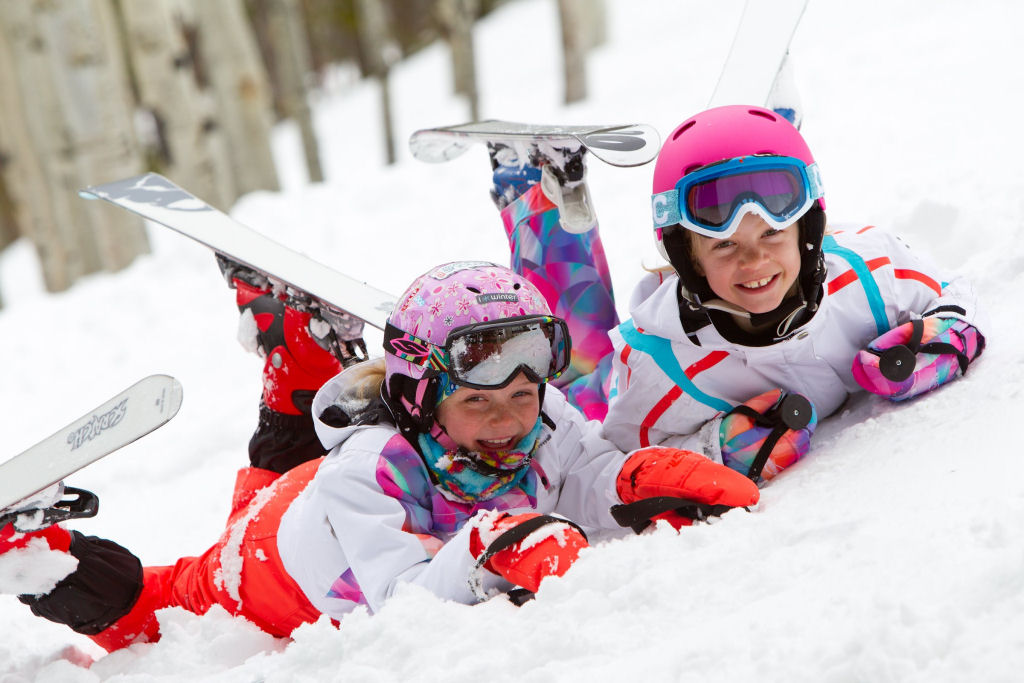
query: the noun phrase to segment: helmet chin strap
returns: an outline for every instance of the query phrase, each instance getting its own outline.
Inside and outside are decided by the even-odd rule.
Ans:
[[[797,307],[779,323],[776,329],[776,336],[780,338],[784,337],[788,334],[791,327],[798,318],[800,313],[807,308],[806,302],[802,302],[800,306]]]
[[[461,448],[447,432],[445,428],[435,419],[429,431],[429,435],[447,451],[455,451]]]
[[[730,315],[737,319],[737,324],[743,325],[742,320],[747,322],[751,331],[762,330],[772,325],[776,325],[775,337],[783,337],[788,333],[790,328],[801,312],[807,308],[807,304],[798,286],[795,292],[786,297],[776,308],[764,313],[752,313],[739,306],[717,298],[700,304],[706,309],[721,311]]]

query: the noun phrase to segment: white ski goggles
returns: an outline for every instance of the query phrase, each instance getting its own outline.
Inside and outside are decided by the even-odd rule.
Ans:
[[[734,158],[706,166],[683,176],[672,190],[652,195],[652,215],[655,230],[679,224],[703,236],[722,239],[734,233],[744,215],[754,213],[775,229],[783,229],[797,220],[824,194],[820,175],[816,162],[808,165],[798,158],[769,155],[753,155]]]
[[[567,368],[570,360],[571,344],[567,324],[560,318],[544,315],[532,315],[456,327],[449,333],[444,347],[440,347],[388,324],[385,331],[385,350],[402,359],[436,372],[446,372],[453,384],[476,389],[495,389],[505,387],[522,371],[531,382],[544,383],[557,379]]]

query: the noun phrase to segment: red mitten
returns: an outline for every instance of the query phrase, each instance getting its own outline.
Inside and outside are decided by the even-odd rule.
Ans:
[[[743,475],[694,452],[674,448],[652,447],[635,451],[622,466],[616,484],[617,493],[625,505],[613,508],[612,512],[621,525],[641,530],[650,519],[666,519],[677,529],[705,516],[719,514],[730,508],[754,505],[759,499],[759,491],[755,483]]]
[[[52,550],[67,552],[70,546],[71,539],[70,532],[61,526],[53,525],[42,529],[24,532],[16,531],[13,521],[0,528],[0,554],[15,549],[23,548],[34,538],[44,538]]]
[[[514,514],[492,511],[483,514],[474,521],[470,537],[470,553],[479,560],[477,564],[530,591],[536,592],[545,577],[564,575],[588,543],[585,535],[577,526],[566,520],[537,513]]]
[[[62,482],[58,482],[0,511],[0,554],[25,547],[33,538],[44,538],[52,550],[67,552],[71,541],[70,533],[56,522],[78,517],[89,517],[95,514],[98,499],[91,493],[65,486]]]

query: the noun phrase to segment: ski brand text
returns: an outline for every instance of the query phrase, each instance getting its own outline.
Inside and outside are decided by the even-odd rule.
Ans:
[[[120,423],[126,413],[128,399],[126,398],[105,413],[98,415],[93,415],[85,424],[68,434],[67,441],[73,451],[85,443],[101,435],[103,431],[111,428]]]

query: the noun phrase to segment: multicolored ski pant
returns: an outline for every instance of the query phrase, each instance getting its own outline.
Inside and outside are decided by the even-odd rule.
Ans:
[[[567,321],[572,341],[571,368],[554,383],[587,418],[601,420],[606,416],[611,372],[612,344],[606,332],[619,324],[607,261],[597,228],[583,234],[571,234],[560,227],[558,208],[543,193],[538,182],[500,212],[510,243],[512,269],[520,273],[541,291],[555,315]]]

